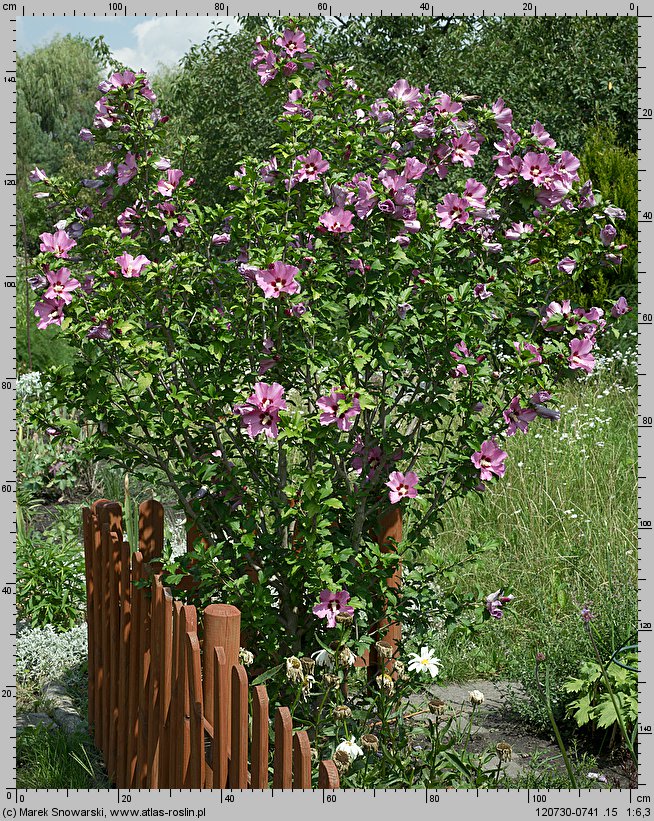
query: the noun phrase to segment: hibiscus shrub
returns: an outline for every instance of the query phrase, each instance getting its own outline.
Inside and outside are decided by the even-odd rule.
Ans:
[[[31,283],[42,295],[35,312],[41,328],[57,323],[79,356],[52,378],[53,397],[79,410],[94,427],[93,452],[130,470],[156,468],[197,528],[196,550],[168,568],[169,583],[194,572],[198,604],[218,597],[241,607],[252,651],[278,653],[310,651],[321,622],[311,613],[322,590],[349,590],[360,651],[368,628],[385,613],[389,619],[435,608],[425,569],[406,561],[400,597],[386,587],[402,556],[413,557],[432,538],[446,502],[500,480],[508,466],[504,438],[556,419],[554,387],[573,370],[592,371],[594,346],[607,321],[602,307],[574,307],[563,298],[568,283],[620,262],[615,225],[625,214],[601,201],[589,182],[579,185],[577,157],[557,147],[539,121],[523,129],[501,98],[487,106],[398,80],[383,99],[369,99],[360,79],[342,66],[322,66],[292,22],[274,42],[257,41],[251,66],[263,84],[286,83],[289,95],[278,120],[280,139],[265,162],[246,157],[230,183],[238,198],[228,206],[199,207],[184,168],[184,143],[170,159],[157,150],[167,127],[145,75],[122,68],[101,84],[95,119],[79,136],[107,152],[88,180],[54,180],[35,168],[36,196],[49,198],[55,230],[43,233]],[[403,510],[405,535],[396,551],[382,551],[375,536],[380,517],[392,506]],[[480,152],[491,152],[495,170],[491,179],[476,180],[473,167]],[[623,299],[610,310],[615,317],[629,310]]]

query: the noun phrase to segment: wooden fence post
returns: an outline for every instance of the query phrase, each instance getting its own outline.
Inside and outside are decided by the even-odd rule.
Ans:
[[[319,789],[337,789],[340,785],[340,781],[337,768],[334,761],[330,759],[321,761],[319,765],[318,786]]]
[[[117,771],[116,780],[117,786],[128,787],[129,782],[128,770],[129,766],[128,747],[129,718],[128,699],[131,624],[131,575],[130,546],[128,542],[123,541],[120,545],[120,622],[118,674],[118,706],[117,751]]]
[[[227,669],[225,697],[229,705],[232,677],[231,670],[239,661],[241,612],[238,608],[227,604],[211,604],[204,609],[203,654],[207,661],[204,666],[204,709],[207,720],[214,728],[214,737],[211,752],[212,769],[215,769],[213,763],[213,751],[217,739],[214,701],[215,687],[215,673],[214,648],[223,647]],[[230,748],[231,722],[227,722],[227,736],[226,740],[228,755]],[[215,782],[207,786],[218,786],[213,776]]]
[[[231,669],[227,664],[224,646],[215,646],[213,651],[214,667],[214,686],[213,707],[214,711],[212,755],[213,787],[223,789],[227,786],[229,754],[228,739],[228,729],[231,723],[231,707],[229,699],[229,691],[228,680],[231,676]]]
[[[171,719],[172,682],[173,626],[173,599],[169,589],[164,587],[161,607],[162,611],[161,616],[162,641],[161,650],[160,696],[160,743],[159,766],[159,781],[160,787],[172,787],[168,752],[171,741],[170,725]]]
[[[395,545],[402,541],[402,511],[396,504],[379,517],[378,542],[383,553],[395,551]],[[401,637],[401,624],[397,622],[390,622],[386,617],[382,617],[370,627],[369,631],[377,640],[381,639],[390,644],[394,655]],[[393,658],[385,662],[379,660],[373,644],[369,652],[368,678],[372,679],[386,670],[392,672],[394,665]],[[401,585],[401,563],[392,576],[387,579],[388,587],[395,590]]]
[[[178,734],[178,760],[177,783],[178,788],[189,788],[190,740],[190,715],[191,711],[188,682],[189,670],[188,672],[186,634],[197,633],[197,617],[196,608],[191,605],[184,605],[180,612],[180,623],[181,631],[178,646],[179,653],[178,664],[179,697],[178,712],[179,723]]]
[[[97,590],[93,567],[93,557],[94,547],[92,514],[90,509],[85,507],[82,511],[87,602],[86,612],[88,652],[88,705],[87,718],[89,727],[93,727],[95,720],[95,631]]]
[[[128,695],[128,713],[127,736],[126,765],[126,785],[131,788],[140,786],[140,771],[137,765],[138,758],[139,736],[145,733],[145,728],[141,726],[139,719],[139,711],[141,703],[142,670],[145,648],[142,644],[141,624],[145,617],[145,608],[143,600],[144,592],[134,585],[143,578],[143,556],[138,550],[132,557],[131,618],[132,622],[130,633]]]
[[[229,774],[229,789],[247,788],[248,774],[248,681],[244,666],[237,664],[231,668],[231,745],[228,770]]]
[[[186,660],[188,674],[189,718],[189,735],[190,747],[188,781],[184,786],[193,789],[201,789],[204,785],[204,754],[203,699],[201,677],[200,647],[196,632],[186,634],[185,640]]]
[[[309,738],[305,730],[295,732],[293,742],[293,788],[302,789],[311,788],[311,748]]]

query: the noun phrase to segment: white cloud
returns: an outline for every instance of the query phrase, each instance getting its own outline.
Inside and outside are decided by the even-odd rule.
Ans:
[[[142,68],[149,72],[155,70],[161,65],[173,65],[184,55],[191,45],[204,40],[213,24],[218,23],[226,24],[230,30],[237,30],[238,24],[235,18],[223,17],[169,17],[165,18],[152,18],[136,24],[132,29],[134,46],[114,50],[115,57],[126,65],[136,69]]]

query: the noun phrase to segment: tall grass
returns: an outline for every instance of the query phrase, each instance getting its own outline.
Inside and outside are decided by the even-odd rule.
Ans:
[[[445,512],[443,531],[434,538],[431,556],[454,561],[466,555],[465,541],[473,534],[491,534],[500,543],[498,549],[483,555],[479,563],[461,575],[461,588],[479,589],[490,593],[500,587],[516,595],[502,620],[486,622],[478,634],[466,641],[452,640],[439,649],[444,671],[452,679],[498,674],[528,677],[536,651],[542,651],[559,666],[561,675],[574,671],[581,660],[591,656],[578,613],[585,601],[593,601],[605,653],[627,641],[637,622],[637,392],[614,378],[615,358],[587,380],[567,382],[560,392],[560,422],[535,419],[526,435],[518,433],[505,443],[509,455],[505,477],[490,484],[483,497],[473,497],[451,504]]]

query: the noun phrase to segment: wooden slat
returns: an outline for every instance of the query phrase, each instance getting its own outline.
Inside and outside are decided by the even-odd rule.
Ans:
[[[338,789],[340,786],[340,781],[337,769],[334,761],[330,759],[331,760],[324,760],[319,763],[318,785],[318,789]]]
[[[157,575],[152,578],[150,610],[150,683],[148,701],[148,777],[147,782],[150,789],[159,788],[160,717],[161,708],[160,697],[162,621],[163,588]]]
[[[95,719],[95,614],[97,592],[95,588],[93,563],[94,543],[92,513],[90,509],[85,507],[82,511],[87,602],[86,611],[88,646],[88,704],[87,719],[90,728],[94,725]]]
[[[303,730],[295,731],[293,742],[293,788],[302,789],[311,789],[311,748],[308,734]]]
[[[131,579],[130,544],[124,541],[120,546],[120,622],[118,680],[118,717],[117,740],[117,787],[129,787],[128,762],[128,732],[129,710],[128,694],[129,678],[129,658],[131,623]]]
[[[179,788],[188,788],[190,781],[189,767],[190,755],[190,703],[188,683],[188,670],[186,650],[186,634],[197,633],[197,620],[196,607],[185,604],[182,608],[180,622],[182,630],[179,643],[178,676],[180,683],[180,698],[179,709],[180,719],[179,734],[176,741],[180,747],[178,763],[177,784]]]
[[[162,555],[164,544],[164,507],[156,500],[146,500],[139,505],[139,549],[142,553],[145,561],[149,562]],[[152,572],[157,573],[161,570],[161,564],[156,562]]]
[[[201,676],[200,646],[196,633],[186,633],[186,652],[188,680],[188,688],[190,708],[190,753],[188,785],[184,785],[192,789],[201,789],[204,785],[204,738],[203,715],[203,698]]]
[[[268,725],[269,719],[269,699],[265,685],[256,685],[252,691],[252,736],[251,759],[251,785],[253,789],[264,789],[268,787],[268,771],[269,737]]]
[[[273,778],[273,789],[290,789],[292,785],[292,746],[293,742],[292,719],[290,711],[287,707],[278,707],[275,714],[274,733]]]
[[[136,788],[146,788],[148,778],[148,703],[151,653],[150,646],[150,602],[146,589],[142,587],[139,591],[140,611],[141,616],[139,624],[139,660],[138,721]],[[150,569],[145,563],[140,551],[135,555],[141,558],[141,580],[149,579]]]
[[[94,689],[95,693],[94,702],[94,743],[99,750],[103,750],[103,707],[104,675],[103,663],[104,653],[103,633],[104,619],[104,587],[101,537],[98,519],[92,508],[90,523],[93,555],[92,559],[94,579],[96,583],[94,629]]]
[[[142,652],[140,624],[143,617],[142,596],[141,592],[134,584],[141,580],[143,572],[143,560],[141,552],[137,551],[132,557],[131,562],[132,568],[131,573],[130,614],[131,622],[129,652],[129,663],[127,697],[127,706],[128,716],[127,720],[126,759],[125,777],[128,788],[138,787],[136,780],[138,737],[139,733],[139,714],[140,690],[141,682],[139,677],[142,660],[140,656]]]
[[[223,789],[227,786],[229,753],[227,728],[231,720],[228,679],[229,671],[223,646],[216,646],[213,651],[214,671],[214,717],[215,721],[213,726],[214,736],[212,750],[213,787]]]
[[[163,592],[161,625],[162,629],[162,641],[160,687],[160,744],[159,767],[159,783],[162,788],[171,787],[168,750],[170,743],[170,718],[172,675],[172,607],[173,599],[169,589],[164,588]]]
[[[245,668],[240,664],[232,667],[231,708],[231,746],[229,762],[229,788],[234,789],[248,788],[248,683]]]
[[[169,736],[170,742],[168,748],[168,770],[170,786],[179,786],[177,779],[179,768],[179,746],[178,741],[181,731],[183,719],[179,705],[183,697],[179,693],[180,682],[178,677],[179,659],[179,641],[182,630],[181,619],[181,612],[182,606],[181,602],[174,600],[172,612],[172,648],[171,693],[171,700],[169,712]]]
[[[108,771],[111,778],[116,784],[117,766],[118,695],[119,683],[120,638],[120,617],[119,594],[120,564],[120,546],[119,537],[116,532],[111,532],[109,536],[110,540],[110,558],[109,562],[110,574],[110,642],[109,651],[111,658],[109,681],[109,730]]]

